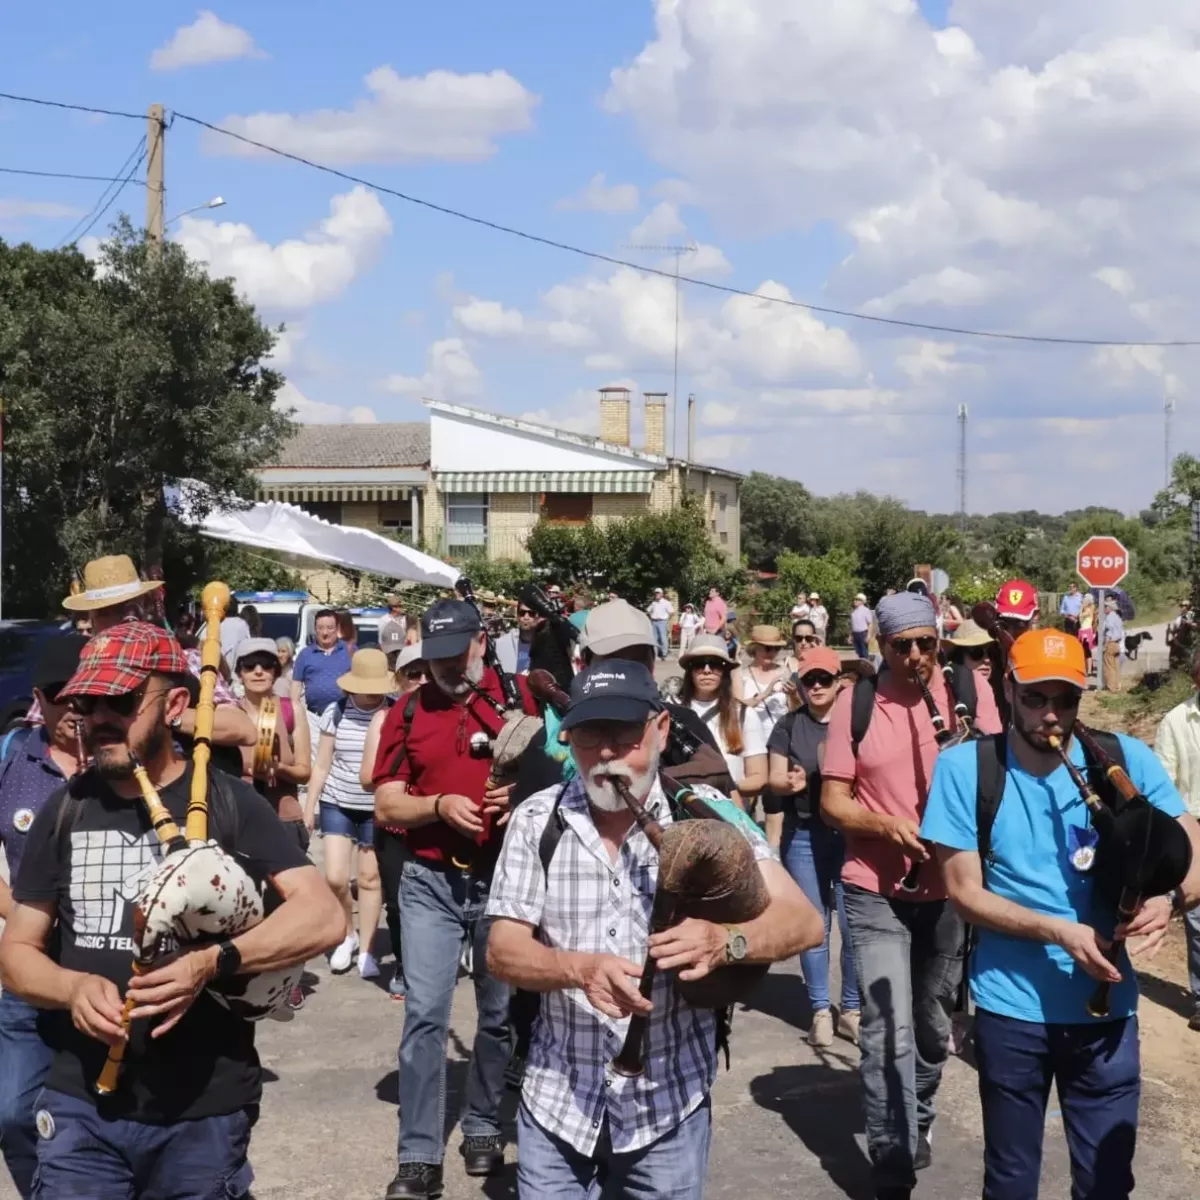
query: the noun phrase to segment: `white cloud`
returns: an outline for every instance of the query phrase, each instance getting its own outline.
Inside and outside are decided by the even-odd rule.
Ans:
[[[453,318],[466,332],[493,337],[518,335],[526,329],[523,315],[518,311],[506,308],[498,302],[478,299],[473,297],[463,303],[455,305],[452,311]]]
[[[674,202],[662,201],[638,224],[631,231],[629,237],[630,243],[658,246],[684,236],[687,232],[687,227],[680,216],[678,207]]]
[[[372,424],[377,422],[377,416],[372,408],[365,406],[344,407],[334,404],[310,400],[291,380],[285,380],[276,397],[275,406],[282,411],[292,410],[293,419],[301,423],[323,424],[328,423]]]
[[[35,201],[12,198],[0,198],[0,221],[15,222],[31,219],[61,219],[78,218],[87,210],[71,205],[49,201]]]
[[[474,398],[482,389],[482,374],[474,362],[466,343],[459,337],[447,337],[434,342],[428,349],[426,371],[418,376],[395,374],[388,376],[381,384],[384,390],[397,395],[448,400],[464,400]]]
[[[259,239],[249,225],[184,216],[175,237],[189,255],[206,264],[213,276],[232,276],[249,300],[271,310],[299,312],[341,294],[355,278],[373,264],[392,229],[391,219],[374,193],[357,186],[349,192],[332,197],[329,216],[302,239],[291,239],[272,245]]]
[[[180,27],[166,44],[153,52],[150,59],[150,68],[157,71],[169,71],[186,67],[245,58],[261,58],[267,56],[256,45],[252,36],[243,28],[222,21],[210,10],[201,10],[193,24]]]
[[[533,111],[540,100],[505,70],[467,74],[435,69],[423,76],[402,77],[389,65],[373,69],[364,79],[369,94],[348,109],[325,109],[296,114],[262,112],[246,116],[230,115],[220,123],[224,128],[265,144],[326,163],[400,163],[430,160],[467,162],[485,160],[495,153],[497,137],[531,129]],[[209,132],[204,139],[205,148],[214,153],[248,156],[264,153],[236,140]]]
[[[588,211],[604,213],[623,213],[635,210],[639,202],[639,190],[635,184],[607,184],[605,172],[597,172],[576,195],[560,201],[556,207],[566,210]]]

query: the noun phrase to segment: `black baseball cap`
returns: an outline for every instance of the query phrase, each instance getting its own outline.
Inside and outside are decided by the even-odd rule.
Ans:
[[[73,633],[51,636],[45,639],[39,651],[33,672],[32,683],[44,693],[51,695],[70,680],[77,672],[82,651],[89,641],[85,635]]]
[[[642,664],[622,659],[607,659],[591,666],[574,677],[570,690],[571,705],[561,722],[561,729],[568,730],[586,722],[607,721],[634,724],[644,723],[651,714],[662,711],[664,706],[658,688],[650,671]]]
[[[422,614],[420,623],[423,658],[427,661],[454,658],[462,655],[482,630],[481,620],[475,608],[465,600],[443,599],[434,604]]]

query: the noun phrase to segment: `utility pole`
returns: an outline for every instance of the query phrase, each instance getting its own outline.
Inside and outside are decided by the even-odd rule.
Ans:
[[[958,493],[958,505],[960,530],[965,532],[967,516],[967,434],[968,408],[966,404],[959,404],[957,412],[959,431],[958,466],[957,471]]]
[[[1175,408],[1175,399],[1168,394],[1164,396],[1163,406],[1164,420],[1164,487],[1170,487],[1172,469],[1171,446],[1172,425]]]
[[[671,396],[672,409],[671,458],[678,458],[678,376],[680,309],[680,261],[683,254],[695,252],[698,248],[693,242],[686,245],[654,245],[626,244],[624,249],[665,253],[673,254],[675,263],[674,272],[675,297],[673,382]]]
[[[165,224],[165,195],[164,172],[165,132],[164,110],[161,104],[151,104],[148,110],[147,122],[146,231],[151,254],[156,256],[161,250]]]

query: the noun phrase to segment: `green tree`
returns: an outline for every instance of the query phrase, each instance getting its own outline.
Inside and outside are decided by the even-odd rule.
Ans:
[[[128,552],[153,576],[163,569],[169,541],[179,535],[166,508],[163,488],[182,479],[198,480],[211,496],[252,496],[255,470],[278,451],[292,424],[273,404],[282,378],[263,364],[276,337],[228,280],[213,280],[175,244],[167,243],[156,256],[123,217],[93,264],[75,250],[45,251],[0,243],[0,393],[5,403],[5,554],[3,582],[8,612],[54,612],[74,573],[99,553]]]
[[[774,570],[778,554],[784,551],[806,554],[820,553],[819,525],[816,506],[810,492],[799,482],[754,471],[743,483],[741,492],[742,550],[749,567],[762,570]]]

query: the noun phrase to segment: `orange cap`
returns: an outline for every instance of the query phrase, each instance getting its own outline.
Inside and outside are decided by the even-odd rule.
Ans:
[[[808,672],[814,670],[823,670],[835,676],[839,675],[842,669],[841,657],[831,648],[824,645],[807,649],[799,658],[797,672],[802,678]]]
[[[1009,667],[1018,683],[1027,684],[1051,681],[1062,681],[1082,689],[1086,688],[1085,658],[1082,644],[1073,636],[1051,628],[1026,631],[1015,640],[1009,654]]]

